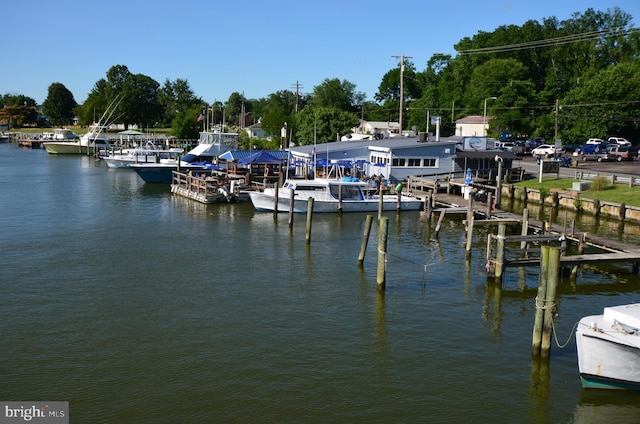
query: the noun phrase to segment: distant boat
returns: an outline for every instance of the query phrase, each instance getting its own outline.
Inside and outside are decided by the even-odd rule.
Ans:
[[[121,168],[128,169],[132,164],[141,163],[149,163],[154,164],[159,163],[164,160],[177,160],[180,154],[185,150],[181,148],[174,148],[166,149],[150,142],[143,146],[139,146],[134,148],[122,150],[121,153],[116,153],[110,152],[102,158],[109,168]]]
[[[98,125],[91,127],[90,131],[79,137],[72,133],[75,136],[69,138],[69,134],[63,131],[54,133],[51,141],[46,141],[42,143],[49,154],[86,154],[90,151],[100,152],[105,151],[109,148],[109,141],[107,135],[102,133],[102,127]]]
[[[587,316],[581,319],[576,329],[576,341],[579,371],[583,387],[588,388],[604,388],[640,390],[640,303],[609,307],[605,307],[602,315]]]
[[[368,186],[366,182],[344,177],[340,179],[330,179],[318,178],[311,180],[287,179],[278,191],[277,212],[289,212],[291,205],[291,191],[294,191],[293,206],[293,212],[300,213],[306,213],[308,209],[309,198],[314,198],[314,207],[313,212],[323,213],[328,212],[363,212],[378,211],[380,200],[380,195],[370,195],[365,193]],[[255,208],[261,211],[274,211],[276,194],[274,188],[267,188],[261,192],[249,192],[250,198]],[[414,197],[400,194],[400,210],[419,210],[422,202]],[[383,210],[388,211],[398,209],[398,194],[389,194],[382,197]]]
[[[201,132],[199,138],[198,145],[178,160],[160,160],[159,163],[143,163],[131,164],[129,167],[135,171],[145,182],[153,183],[172,184],[173,171],[190,171],[219,169],[215,162],[221,154],[231,150],[236,150],[238,145],[239,135],[235,133],[207,132]]]
[[[10,136],[4,134],[0,134],[0,143],[5,143],[9,141],[10,137]]]

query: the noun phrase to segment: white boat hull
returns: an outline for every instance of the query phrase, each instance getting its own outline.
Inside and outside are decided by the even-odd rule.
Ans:
[[[43,145],[47,152],[53,154],[87,154],[87,145],[81,145],[80,142],[44,142]]]
[[[629,389],[640,390],[640,329],[640,304],[634,304],[606,308],[603,315],[588,316],[581,319],[576,331],[576,341],[579,370],[583,387],[588,388],[600,388]]]
[[[314,199],[313,208],[313,213],[359,212],[367,212],[378,211],[379,207],[379,196],[373,196],[362,200],[333,200],[331,201]],[[398,205],[397,195],[385,195],[383,198],[383,211],[394,211],[399,209],[405,211],[415,211],[420,210],[422,202],[414,197],[402,196]],[[250,192],[250,198],[255,208],[260,211],[274,211],[275,207],[275,192],[271,189],[264,192]],[[288,193],[284,189],[279,191],[277,210],[279,212],[289,212],[291,203]],[[298,213],[308,213],[308,198],[302,198],[294,197],[293,212]]]

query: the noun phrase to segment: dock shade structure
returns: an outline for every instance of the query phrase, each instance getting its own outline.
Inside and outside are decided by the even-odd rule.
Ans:
[[[481,151],[457,151],[455,157],[456,168],[462,170],[467,170],[471,169],[474,172],[478,170],[497,170],[493,173],[497,173],[498,164],[496,161],[496,156],[501,159],[503,169],[508,170],[514,167],[513,160],[521,161],[522,159],[509,152],[507,152],[500,150],[483,150]]]

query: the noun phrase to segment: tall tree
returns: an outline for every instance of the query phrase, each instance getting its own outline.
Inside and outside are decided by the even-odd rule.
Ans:
[[[42,105],[42,113],[47,116],[49,121],[54,125],[66,125],[70,124],[74,116],[74,109],[77,105],[72,93],[61,83],[56,82],[50,85],[48,89],[48,95]]]
[[[314,87],[313,93],[311,97],[310,104],[315,108],[333,108],[349,112],[357,112],[360,108],[360,104],[364,101],[365,95],[361,92],[356,92],[356,85],[346,80],[340,80],[336,78],[334,79],[326,79],[320,84]]]

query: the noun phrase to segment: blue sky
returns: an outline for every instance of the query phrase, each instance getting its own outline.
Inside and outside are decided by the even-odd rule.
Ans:
[[[309,93],[326,78],[347,80],[372,100],[384,74],[398,64],[397,55],[410,56],[418,71],[424,70],[429,59],[435,53],[456,54],[453,45],[465,37],[472,37],[479,31],[491,31],[502,25],[521,25],[527,21],[556,17],[560,22],[589,8],[603,12],[616,6],[632,16],[634,27],[640,27],[640,2],[636,0],[560,0],[444,1],[406,0],[392,1],[370,0],[343,0],[301,1],[283,0],[234,2],[226,1],[111,0],[102,2],[91,0],[4,0],[2,8],[2,63],[0,67],[0,94],[25,94],[40,103],[46,99],[48,87],[55,82],[62,83],[72,92],[76,101],[82,104],[96,82],[114,65],[126,65],[131,73],[148,75],[162,85],[167,80],[186,79],[196,95],[208,102],[226,101],[233,92],[243,93],[247,99],[262,98],[281,90],[294,90],[296,83],[300,83],[302,93]]]

